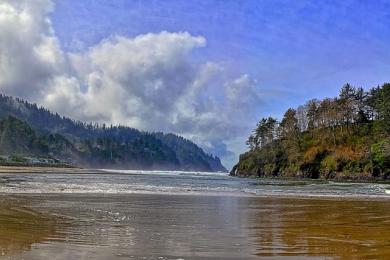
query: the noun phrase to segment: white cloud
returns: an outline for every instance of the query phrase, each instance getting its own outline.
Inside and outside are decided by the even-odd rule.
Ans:
[[[173,33],[165,32],[154,34],[150,33],[131,38],[120,36],[112,36],[98,44],[78,53],[63,53],[47,15],[52,7],[50,1],[41,0],[37,1],[4,1],[0,5],[0,89],[5,93],[22,97],[46,106],[54,111],[82,120],[128,125],[145,130],[174,132],[194,140],[208,150],[231,160],[233,152],[225,145],[248,132],[252,108],[262,100],[256,90],[257,83],[246,74],[236,79],[227,79],[225,69],[222,65],[211,62],[203,64],[194,63],[191,58],[191,53],[197,48],[205,47],[206,41],[202,36],[194,36],[186,32]]]
[[[72,65],[78,73],[81,84],[86,86],[84,94],[87,107],[94,108],[87,111],[86,117],[96,118],[96,114],[102,114],[109,118],[115,123],[123,123],[134,124],[130,119],[136,116],[144,116],[152,119],[158,117],[165,118],[175,107],[175,101],[191,88],[197,76],[197,68],[188,62],[188,54],[194,48],[204,46],[205,40],[201,37],[194,37],[187,33],[174,33],[162,32],[158,34],[148,34],[139,36],[133,39],[118,36],[112,37],[91,48],[86,53],[70,54]],[[142,128],[146,125],[135,125]],[[104,102],[105,106],[100,106]]]
[[[35,1],[1,1],[0,7],[0,90],[13,95],[36,98],[42,94],[47,86],[50,79],[58,73],[63,73],[64,67],[64,56],[59,46],[58,41],[53,32],[50,21],[47,17],[47,13],[51,10],[52,6],[49,1],[41,0]]]

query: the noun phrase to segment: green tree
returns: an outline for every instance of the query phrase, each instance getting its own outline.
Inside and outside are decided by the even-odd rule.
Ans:
[[[281,120],[280,126],[282,138],[288,138],[295,137],[299,131],[298,125],[298,121],[296,115],[296,110],[291,108],[287,110],[283,117],[282,122]]]
[[[313,99],[313,100],[308,101],[306,104],[307,115],[308,121],[308,128],[309,130],[313,129],[317,126],[318,112],[318,100]]]
[[[390,83],[387,83],[382,86],[378,103],[378,109],[380,120],[381,118],[383,128],[385,132],[389,135],[390,135]]]
[[[347,126],[347,128],[349,124],[353,122],[354,118],[355,107],[354,104],[356,89],[354,88],[349,84],[345,84],[340,91],[339,100],[340,111],[342,112],[344,122],[345,122]]]

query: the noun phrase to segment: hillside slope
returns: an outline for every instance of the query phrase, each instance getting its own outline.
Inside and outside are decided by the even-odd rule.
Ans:
[[[143,132],[133,128],[121,126],[110,126],[94,124],[88,124],[55,114],[46,109],[16,98],[0,95],[0,144],[0,155],[7,155],[12,154],[38,156],[49,155],[70,163],[81,166],[95,167],[141,169],[189,170],[193,171],[226,171],[219,158],[206,153],[194,143],[174,134],[154,133]]]
[[[336,179],[390,179],[390,84],[385,84],[380,87],[374,88],[366,92],[360,88],[354,88],[347,84],[341,89],[339,97],[332,99],[328,98],[321,101],[312,100],[297,109],[288,109],[281,122],[271,117],[261,119],[247,142],[250,150],[241,156],[237,165],[232,169],[231,174],[237,176],[275,177],[279,176]]]

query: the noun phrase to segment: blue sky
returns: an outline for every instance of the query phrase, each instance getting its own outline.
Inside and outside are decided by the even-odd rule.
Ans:
[[[125,35],[131,37],[150,32],[157,33],[161,31],[178,32],[185,31],[195,35],[201,35],[207,39],[207,47],[197,53],[198,59],[229,62],[237,73],[248,73],[258,79],[262,87],[273,89],[280,89],[291,92],[294,100],[303,101],[314,96],[336,95],[341,83],[349,82],[367,87],[387,81],[390,68],[390,1],[303,1],[270,0],[238,1],[227,0],[219,1],[153,1],[143,0],[139,1],[117,0],[112,1],[94,0],[56,1],[56,8],[52,18],[55,30],[64,47],[73,50],[72,42],[81,41],[86,48],[113,34]]]
[[[195,141],[208,151],[220,156],[227,167],[231,167],[245,148],[245,139],[260,117],[269,115],[280,117],[287,108],[296,107],[310,99],[336,96],[340,87],[346,82],[367,88],[390,81],[390,1],[348,0],[341,1],[273,0],[214,0],[170,0],[166,1],[146,0],[139,1],[119,0],[55,0],[19,1],[6,0],[0,7],[0,16],[4,14],[6,19],[0,19],[0,54],[13,61],[0,71],[6,80],[0,80],[0,87],[4,93],[22,97],[46,106],[52,110],[80,120],[130,125],[144,130],[174,132]],[[30,91],[25,90],[26,81],[30,87]]]

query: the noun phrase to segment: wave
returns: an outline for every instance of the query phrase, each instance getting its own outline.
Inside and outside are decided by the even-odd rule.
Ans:
[[[161,175],[182,176],[219,176],[224,177],[229,176],[229,172],[212,172],[192,171],[171,171],[151,170],[127,170],[107,169],[98,169],[101,171],[108,173],[130,174],[137,175],[143,174],[144,175]]]
[[[231,177],[226,173],[202,172],[168,171],[113,170],[109,169],[103,169],[108,173],[88,174],[50,174],[46,173],[38,174],[0,174],[0,193],[15,194],[40,194],[63,193],[86,194],[167,194],[194,195],[248,196],[318,197],[385,197],[390,199],[390,186],[386,184],[360,183],[350,184],[327,182],[310,182],[267,179],[246,179]]]
[[[216,196],[251,197],[270,197],[293,198],[329,198],[374,199],[390,199],[388,190],[382,193],[372,194],[353,193],[323,192],[293,191],[292,190],[286,191],[282,189],[267,190],[255,189],[240,189],[229,187],[206,187],[176,186],[137,184],[119,184],[95,183],[91,184],[59,183],[31,182],[25,182],[25,183],[13,186],[4,187],[0,187],[0,193],[5,194],[96,194],[117,195],[140,194],[173,195],[193,195]]]
[[[237,193],[241,193],[238,189],[227,187],[193,187],[189,185],[181,186],[154,185],[148,184],[119,184],[97,183],[84,184],[70,183],[56,183],[34,182],[25,182],[17,185],[5,186],[0,186],[0,193],[23,194],[55,194],[60,193],[83,194],[138,194],[136,193],[144,194],[194,194],[192,195],[201,194],[214,194],[227,193],[232,194]]]

